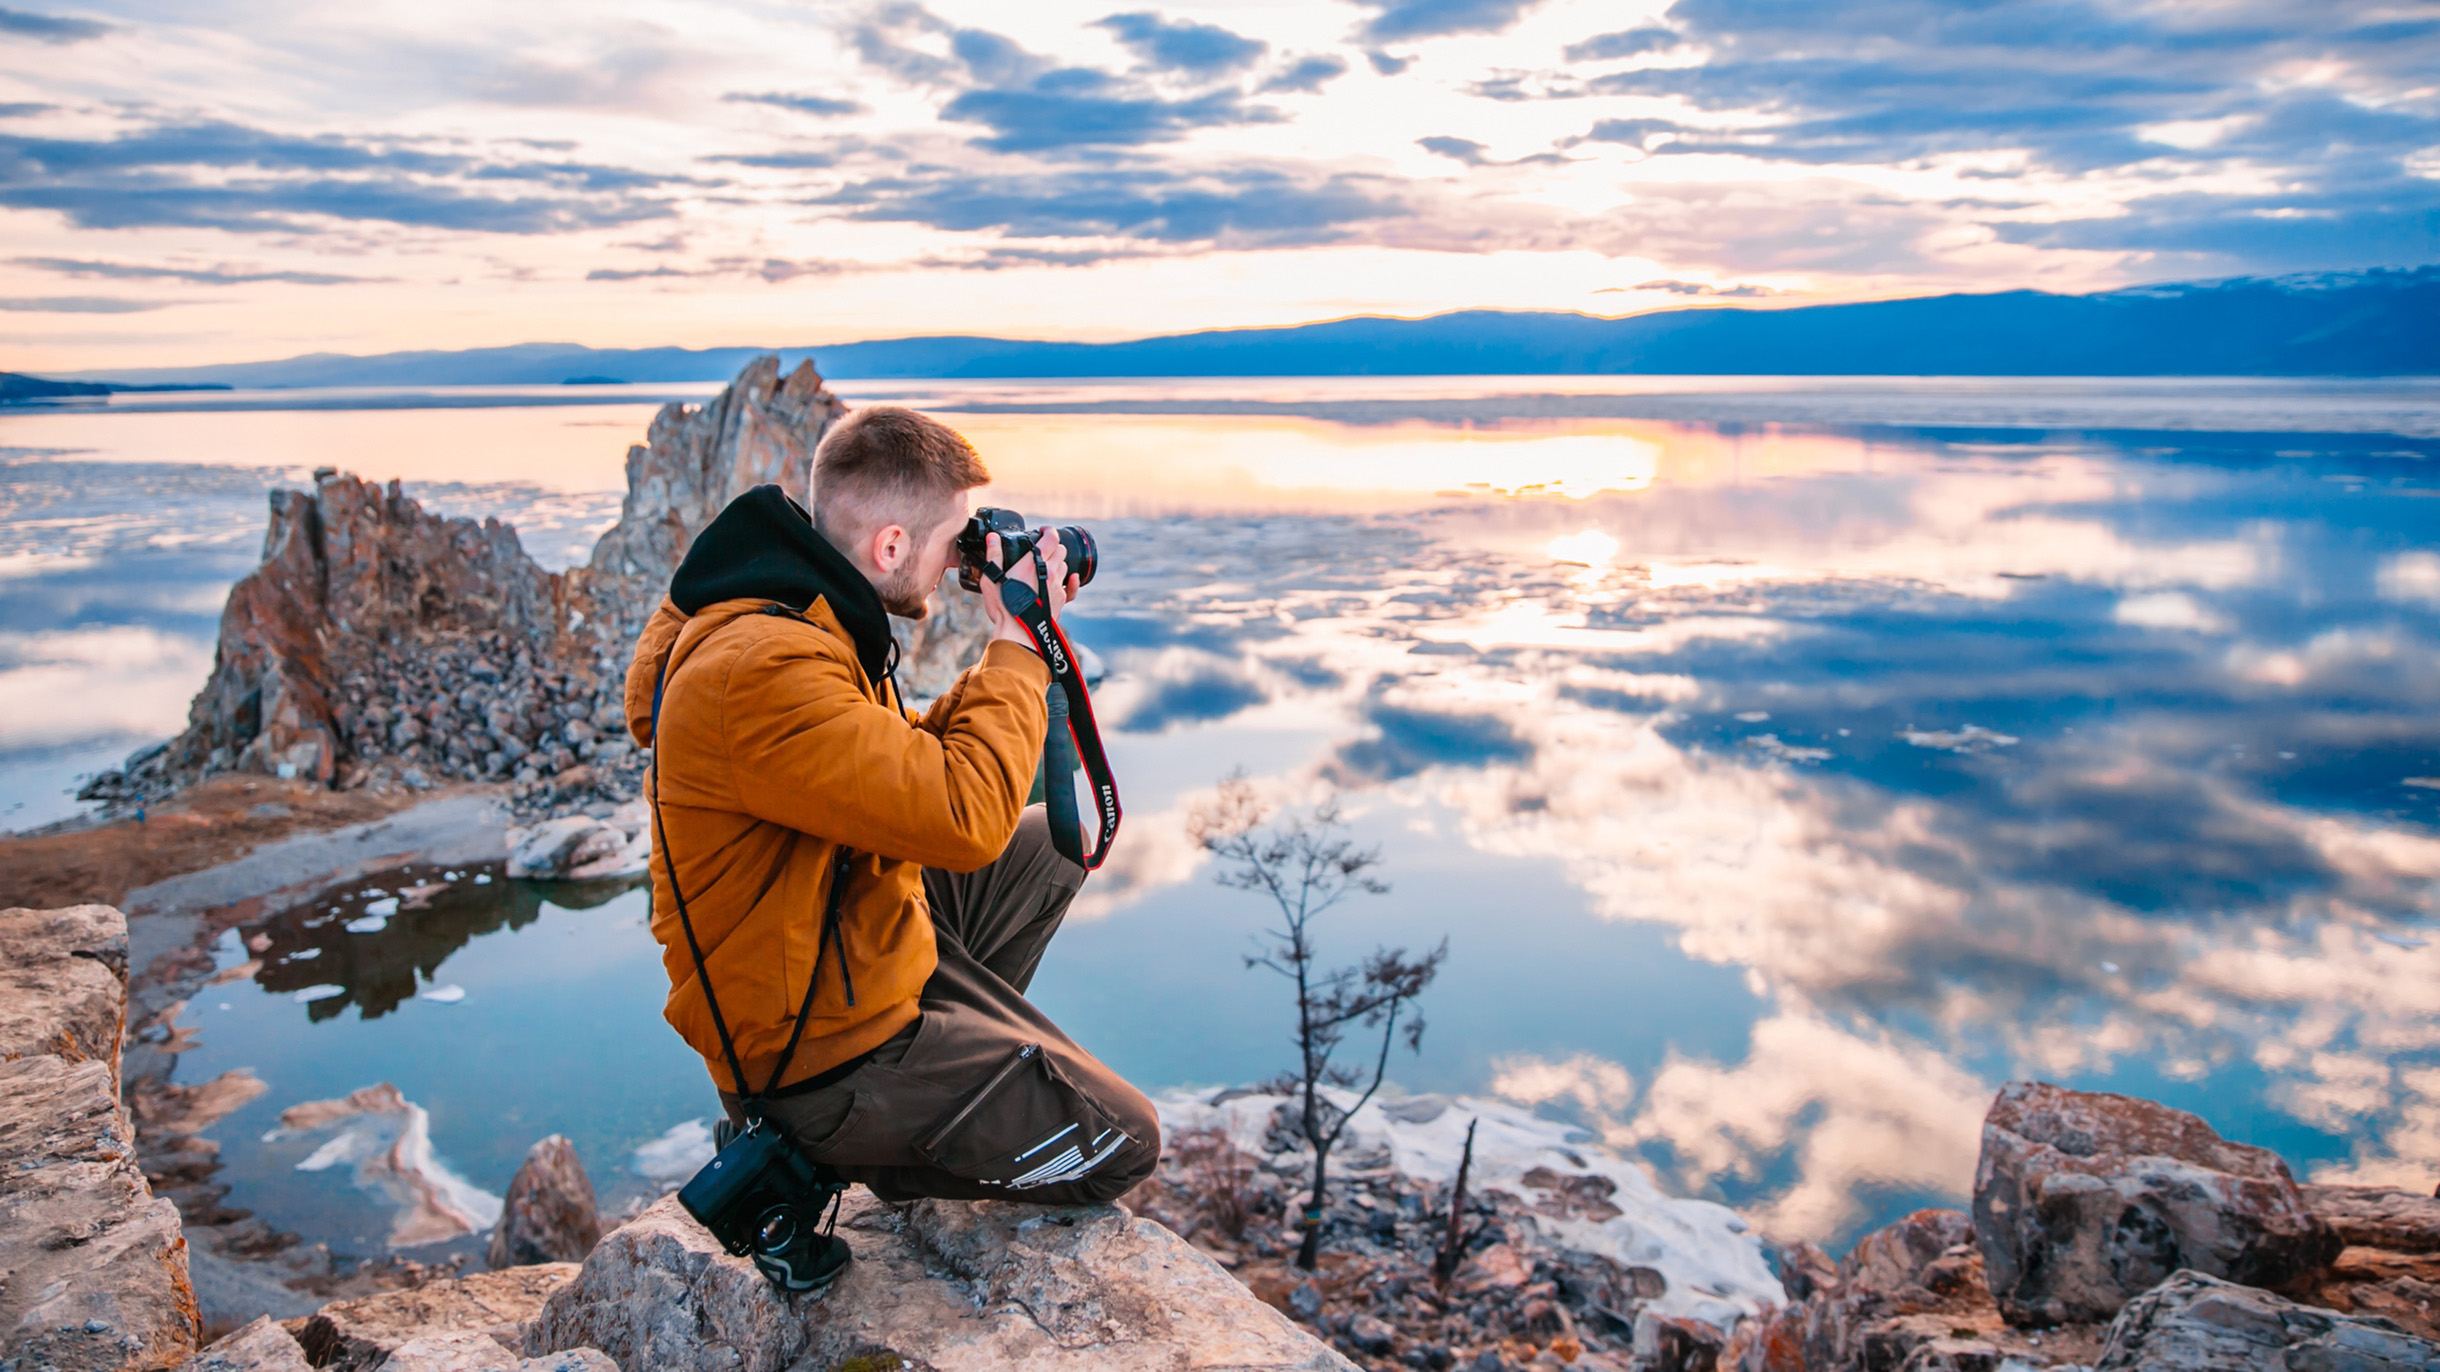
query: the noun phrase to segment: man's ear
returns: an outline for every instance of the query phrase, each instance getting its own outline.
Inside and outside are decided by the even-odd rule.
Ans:
[[[903,525],[889,523],[872,533],[868,548],[873,567],[885,575],[894,571],[900,563],[913,554],[912,539]]]

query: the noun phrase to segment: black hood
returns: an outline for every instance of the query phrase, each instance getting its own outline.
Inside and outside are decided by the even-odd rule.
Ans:
[[[698,535],[673,576],[669,592],[673,604],[690,616],[716,603],[743,598],[776,600],[802,613],[817,599],[825,600],[851,638],[868,680],[878,683],[890,672],[893,643],[883,603],[866,576],[814,529],[809,513],[775,484],[765,484],[738,496]]]

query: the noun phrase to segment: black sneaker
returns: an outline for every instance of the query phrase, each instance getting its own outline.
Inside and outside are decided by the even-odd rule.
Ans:
[[[819,1293],[827,1290],[853,1261],[850,1246],[834,1233],[847,1183],[817,1163],[814,1168],[817,1187],[804,1206],[776,1207],[765,1216],[750,1259],[776,1288],[789,1293]]]

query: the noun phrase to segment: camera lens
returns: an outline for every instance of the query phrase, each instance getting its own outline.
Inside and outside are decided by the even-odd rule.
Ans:
[[[765,1213],[757,1233],[757,1245],[763,1252],[774,1253],[784,1250],[795,1240],[799,1228],[796,1214],[792,1207],[778,1206]]]
[[[1091,583],[1097,570],[1097,548],[1089,532],[1081,526],[1062,526],[1056,531],[1065,549],[1067,571],[1082,584]]]

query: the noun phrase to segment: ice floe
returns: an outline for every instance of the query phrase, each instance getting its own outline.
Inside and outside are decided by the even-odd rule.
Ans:
[[[429,1116],[423,1108],[405,1099],[395,1086],[386,1082],[360,1089],[343,1098],[302,1103],[282,1111],[280,1127],[265,1134],[265,1142],[328,1134],[295,1168],[310,1173],[352,1164],[356,1186],[386,1198],[394,1210],[388,1242],[394,1249],[439,1242],[488,1229],[497,1222],[504,1202],[458,1175],[435,1152],[429,1134]]]
[[[664,1186],[680,1185],[711,1160],[715,1151],[710,1119],[699,1118],[684,1121],[632,1151],[629,1168],[635,1175]]]

